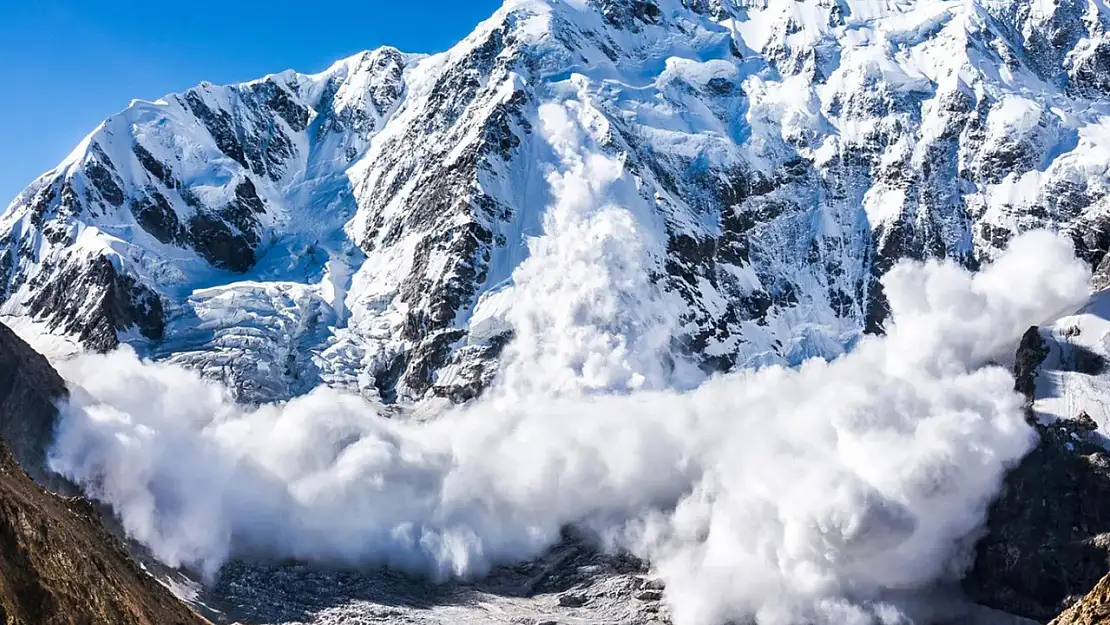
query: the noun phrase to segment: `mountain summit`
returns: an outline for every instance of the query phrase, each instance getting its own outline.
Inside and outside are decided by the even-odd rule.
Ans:
[[[437,395],[461,402],[480,393],[498,373],[504,349],[525,350],[576,373],[577,384],[618,389],[684,384],[710,371],[838,354],[864,331],[880,332],[887,312],[878,279],[900,258],[950,257],[972,267],[993,257],[1015,233],[1037,227],[1066,230],[1092,266],[1102,262],[1110,237],[1110,13],[1102,0],[800,0],[511,0],[446,53],[420,57],[385,48],[354,55],[313,76],[288,71],[230,87],[206,84],[151,102],[137,101],[96,128],[64,161],[21,192],[0,220],[0,296],[3,313],[98,351],[129,343],[146,356],[186,364],[230,383],[247,402],[286,399],[323,383],[389,402]],[[548,327],[571,334],[590,328],[584,349],[529,347],[528,327]],[[589,319],[581,305],[601,298],[626,312],[613,319]],[[660,349],[685,359],[658,366]]]

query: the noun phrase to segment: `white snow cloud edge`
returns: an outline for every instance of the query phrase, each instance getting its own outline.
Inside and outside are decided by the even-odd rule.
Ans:
[[[75,392],[62,416],[50,465],[114,509],[127,532],[169,564],[195,567],[211,574],[237,552],[396,566],[441,577],[480,574],[494,564],[528,559],[553,544],[568,524],[591,528],[613,546],[647,558],[667,584],[667,597],[678,625],[707,625],[753,617],[762,624],[898,622],[901,613],[883,597],[959,577],[969,561],[967,536],[980,526],[1005,473],[1034,443],[1009,371],[991,364],[1009,357],[1024,329],[1080,307],[1087,297],[1089,273],[1065,239],[1046,232],[1022,234],[996,262],[974,275],[951,262],[901,263],[883,279],[893,315],[886,336],[862,338],[852,352],[832,362],[812,360],[795,369],[773,367],[718,376],[688,391],[667,390],[675,373],[660,367],[674,323],[663,294],[648,277],[658,259],[650,213],[622,208],[628,176],[590,140],[597,117],[576,105],[547,105],[540,115],[562,170],[548,176],[557,194],[531,256],[514,277],[509,322],[520,331],[499,386],[477,401],[425,422],[386,419],[374,405],[324,388],[282,405],[243,408],[221,387],[179,367],[142,361],[129,350],[60,363]]]

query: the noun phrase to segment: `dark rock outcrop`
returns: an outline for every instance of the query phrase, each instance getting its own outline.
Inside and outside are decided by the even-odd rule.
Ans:
[[[0,324],[0,438],[6,439],[13,457],[41,484],[49,481],[45,461],[45,451],[52,440],[57,413],[54,403],[68,395],[64,381],[45,359],[7,327]]]
[[[1003,494],[991,507],[986,536],[978,544],[975,565],[963,583],[971,598],[983,605],[1046,622],[1093,587],[1110,568],[1110,455],[1095,432],[1096,424],[1085,414],[1042,426],[1029,416],[1041,438],[1036,448],[1007,477]],[[1016,386],[1031,402],[1037,368],[1049,352],[1044,340],[1034,327],[1026,334],[1017,353]]]
[[[10,625],[79,625],[109,623],[120,625],[201,625],[205,622],[137,566],[129,557],[122,544],[103,527],[97,511],[83,499],[59,497],[41,488],[22,470],[5,441],[0,440],[0,622]],[[8,372],[5,364],[0,371]]]
[[[164,329],[164,311],[161,297],[151,289],[131,276],[122,272],[107,257],[97,256],[88,262],[74,258],[64,262],[51,277],[38,282],[31,282],[35,289],[28,302],[28,308],[32,316],[45,322],[49,329],[71,333],[87,348],[100,352],[108,352],[119,346],[118,333],[135,327],[143,337],[154,340],[162,339]]]

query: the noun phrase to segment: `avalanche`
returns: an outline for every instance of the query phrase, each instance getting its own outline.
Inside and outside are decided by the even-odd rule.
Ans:
[[[885,290],[894,315],[886,337],[863,339],[852,352],[830,363],[815,359],[794,370],[774,367],[723,375],[688,392],[643,390],[666,387],[680,355],[668,354],[669,316],[638,225],[652,220],[620,205],[621,167],[584,144],[581,134],[594,118],[593,111],[552,105],[541,110],[542,130],[563,164],[550,178],[556,197],[529,259],[514,272],[509,317],[514,336],[498,386],[467,406],[445,409],[432,420],[390,419],[384,408],[323,388],[285,404],[242,409],[225,389],[176,366],[139,361],[132,351],[78,358],[62,368],[77,390],[60,426],[50,465],[116,510],[127,532],[169,565],[197,567],[212,577],[227,558],[245,554],[388,565],[439,577],[482,575],[496,564],[533,558],[556,542],[567,525],[586,527],[610,545],[653,561],[678,625],[709,625],[753,617],[761,624],[871,622],[904,619],[895,592],[920,591],[960,575],[968,561],[964,539],[978,527],[1006,469],[1027,452],[1033,439],[1010,373],[990,363],[1005,357],[1024,328],[1075,308],[1086,299],[1089,271],[1066,240],[1042,231],[1019,237],[997,263],[974,275],[952,263],[902,264],[885,277]]]
[[[53,451],[53,466],[114,508],[127,532],[165,562],[215,574],[228,558],[244,554],[397,566],[439,578],[468,577],[542,553],[568,524],[651,562],[678,625],[710,625],[753,616],[760,624],[898,622],[912,618],[905,600],[963,572],[967,537],[980,523],[1005,469],[1027,452],[1031,440],[1010,375],[998,366],[1025,328],[1078,308],[1110,238],[1110,81],[1104,62],[1110,13],[1102,0],[755,1],[711,0],[511,0],[450,51],[427,57],[384,48],[342,60],[317,75],[284,72],[234,86],[207,84],[151,102],[136,101],[92,132],[65,161],[30,185],[0,217],[0,313],[47,346],[113,353],[77,356],[60,364],[75,388]]]
[[[229,557],[248,555],[386,565],[438,577],[482,575],[493,565],[532,558],[554,543],[568,524],[588,529],[612,547],[652,561],[677,625],[715,625],[753,618],[761,624],[906,622],[903,606],[939,582],[957,580],[969,563],[966,538],[978,528],[1006,470],[1030,449],[1033,438],[1010,372],[991,363],[1010,353],[1024,328],[1079,306],[1087,297],[1088,268],[1074,258],[1071,244],[1045,232],[1020,236],[995,264],[974,275],[949,262],[897,266],[884,280],[894,317],[886,337],[864,339],[852,352],[832,362],[812,360],[795,369],[773,367],[724,375],[689,392],[653,391],[597,395],[593,384],[601,374],[624,381],[627,367],[650,362],[657,346],[634,340],[644,329],[641,319],[611,319],[605,330],[633,358],[580,361],[579,392],[567,391],[560,346],[574,336],[595,336],[595,319],[608,313],[605,298],[589,309],[527,307],[530,321],[552,320],[529,344],[543,347],[510,352],[505,381],[530,380],[529,386],[496,388],[477,402],[445,410],[431,421],[389,418],[383,407],[324,388],[282,405],[241,408],[224,388],[177,366],[140,361],[130,350],[68,361],[62,369],[76,390],[60,424],[50,466],[113,507],[127,532],[171,566],[197,567],[212,576]],[[596,260],[592,248],[580,246],[570,262]]]

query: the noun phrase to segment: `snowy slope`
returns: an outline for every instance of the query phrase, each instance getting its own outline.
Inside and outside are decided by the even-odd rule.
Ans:
[[[1047,351],[1043,361],[1035,372],[1035,409],[1041,422],[1050,422],[1058,418],[1082,418],[1083,414],[1090,419],[1090,429],[1097,432],[1105,444],[1110,441],[1110,404],[1105,395],[1110,381],[1110,292],[1102,291],[1094,296],[1089,304],[1081,310],[1039,330]]]
[[[887,311],[877,280],[898,258],[954,257],[972,267],[994,256],[1016,232],[1042,226],[1068,230],[1093,266],[1101,261],[1110,242],[1110,9],[1104,0],[802,0],[512,0],[450,51],[426,58],[383,49],[345,59],[317,76],[287,72],[229,88],[206,85],[152,103],[136,102],[97,128],[64,162],[27,188],[0,219],[2,310],[101,350],[128,341],[150,356],[181,362],[232,382],[245,400],[281,400],[323,383],[391,401],[432,395],[465,401],[490,384],[503,355],[544,359],[567,372],[560,387],[619,389],[691,385],[709,371],[839,353],[865,330],[879,330]],[[599,301],[613,314],[584,318],[582,303]],[[534,336],[554,329],[568,340],[555,346]]]

